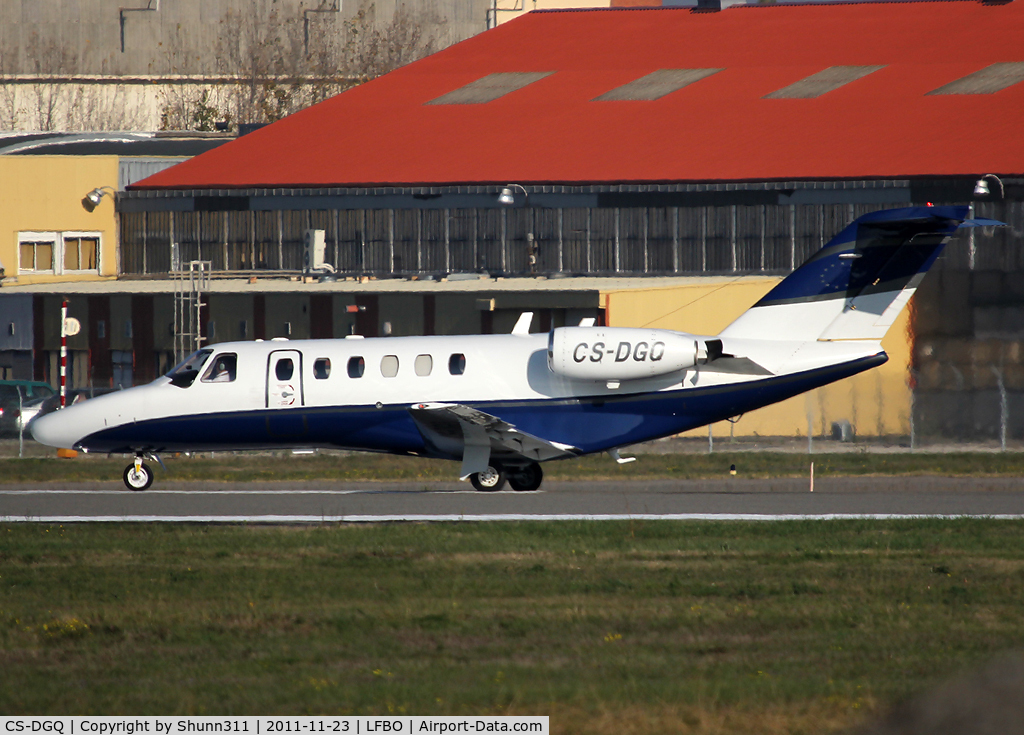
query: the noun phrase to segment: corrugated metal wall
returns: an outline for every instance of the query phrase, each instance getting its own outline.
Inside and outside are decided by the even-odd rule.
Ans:
[[[118,189],[122,191],[128,186],[141,180],[173,166],[186,159],[185,157],[175,158],[121,157],[119,161]]]
[[[297,271],[301,268],[304,231],[308,228],[325,230],[328,261],[342,274],[386,276],[458,272],[483,272],[517,275],[536,273],[599,274],[692,274],[786,272],[800,264],[857,216],[881,208],[877,205],[736,205],[701,207],[392,209],[121,213],[122,271],[129,274],[162,273],[179,268],[190,260],[211,260],[214,271]],[[998,257],[987,250],[985,258],[1002,258],[1009,265],[1024,263],[1024,254],[1002,248]]]

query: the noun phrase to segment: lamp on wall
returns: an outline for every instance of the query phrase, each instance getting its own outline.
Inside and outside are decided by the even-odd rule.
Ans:
[[[112,197],[116,194],[116,190],[109,186],[100,186],[89,192],[82,200],[82,205],[88,212],[92,212],[100,203],[103,197],[109,193]]]
[[[524,195],[524,199],[528,198],[528,193],[524,186],[517,184],[509,184],[502,189],[498,197],[498,201],[503,205],[508,206],[514,205],[515,201],[513,189],[515,187],[522,190]]]
[[[992,194],[992,189],[990,182],[998,183],[999,191],[999,199],[1005,198],[1005,190],[1002,182],[998,176],[991,174],[986,174],[977,181],[974,188],[974,196],[988,196]]]

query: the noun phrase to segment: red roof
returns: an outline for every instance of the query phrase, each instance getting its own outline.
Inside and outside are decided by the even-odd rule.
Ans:
[[[987,94],[927,94],[938,88],[997,63],[1024,62],[1024,0],[998,5],[958,0],[931,2],[739,6],[708,14],[675,8],[532,12],[146,179],[134,188],[262,188],[497,183],[578,183],[866,178],[1024,173],[1024,82]],[[594,100],[600,95],[660,69],[710,69],[723,70],[653,101]],[[554,72],[493,101],[475,104],[425,104],[487,75],[500,72]],[[765,97],[831,66],[879,66],[883,67],[810,100]]]

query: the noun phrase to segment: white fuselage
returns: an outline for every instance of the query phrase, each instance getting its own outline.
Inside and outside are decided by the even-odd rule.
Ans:
[[[190,385],[180,387],[164,376],[149,384],[96,398],[40,418],[33,425],[34,437],[46,444],[95,451],[151,451],[253,448],[275,446],[337,446],[378,451],[420,452],[416,437],[402,421],[407,407],[417,404],[459,404],[476,406],[551,441],[593,451],[660,436],[771,403],[799,391],[783,388],[732,401],[730,389],[775,384],[782,378],[856,362],[881,354],[877,342],[828,343],[733,340],[725,344],[726,352],[752,359],[771,375],[717,372],[713,363],[634,380],[574,379],[554,373],[548,363],[548,334],[513,334],[284,341],[231,342],[213,345]],[[637,400],[667,399],[686,407],[690,396],[691,409],[655,410],[662,418],[645,429]],[[229,383],[207,379],[215,361],[225,355],[234,357],[238,368]],[[282,381],[276,373],[276,362],[291,359],[295,371]],[[545,416],[542,409],[559,406],[563,413],[588,409],[576,416]],[[362,375],[350,376],[349,362],[362,360]],[[820,385],[837,377],[809,382]],[[607,407],[595,414],[590,406]]]

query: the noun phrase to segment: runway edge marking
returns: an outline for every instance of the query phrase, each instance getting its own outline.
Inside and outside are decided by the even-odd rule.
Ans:
[[[369,523],[392,522],[460,522],[547,521],[674,520],[681,521],[777,521],[800,520],[888,520],[980,518],[994,520],[1024,520],[1024,514],[858,514],[854,513],[810,514],[712,514],[705,514],[434,514],[328,515],[273,515],[239,516],[206,515],[186,516],[164,515],[85,516],[60,515],[46,516],[0,516],[0,523],[83,523],[87,522],[166,523],[266,523],[270,524],[297,523]]]

